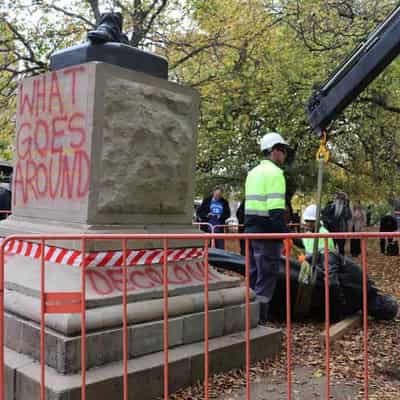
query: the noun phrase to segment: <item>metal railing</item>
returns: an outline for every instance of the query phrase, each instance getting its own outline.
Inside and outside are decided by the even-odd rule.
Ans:
[[[40,297],[41,301],[40,346],[40,399],[44,400],[46,395],[45,354],[45,315],[53,313],[81,313],[81,372],[82,378],[81,399],[86,400],[87,369],[86,356],[86,275],[89,267],[87,246],[90,241],[103,240],[121,241],[123,278],[122,285],[122,297],[123,315],[122,319],[123,341],[123,399],[128,400],[129,387],[128,378],[128,326],[127,307],[128,299],[127,278],[128,268],[135,268],[127,264],[128,241],[158,240],[162,242],[162,256],[159,262],[163,269],[163,308],[164,400],[169,398],[169,369],[168,292],[169,288],[168,277],[168,254],[170,241],[189,240],[202,240],[204,253],[204,399],[208,400],[210,395],[209,382],[209,285],[208,252],[210,240],[221,239],[244,239],[246,252],[245,259],[245,353],[246,399],[251,400],[250,371],[251,355],[250,326],[250,241],[255,239],[272,240],[282,240],[287,254],[290,252],[290,240],[305,238],[324,238],[325,338],[325,351],[326,387],[325,398],[330,400],[330,339],[329,335],[330,319],[329,267],[328,262],[328,238],[341,239],[361,239],[361,261],[363,294],[362,299],[364,355],[364,399],[369,399],[368,330],[367,279],[367,247],[366,240],[372,238],[400,238],[400,232],[380,233],[367,232],[363,233],[353,233],[301,234],[297,233],[279,234],[241,234],[237,233],[223,234],[140,234],[122,235],[118,234],[80,235],[21,235],[8,237],[3,240],[0,247],[0,324],[4,328],[4,282],[6,249],[9,242],[15,240],[40,243]],[[46,241],[72,240],[81,242],[81,291],[71,293],[59,292],[47,292],[45,285],[45,253]],[[290,276],[290,258],[286,257],[285,267],[286,279],[286,349],[287,399],[292,400],[292,330]],[[4,400],[5,369],[4,364],[4,329],[0,330],[0,400]]]

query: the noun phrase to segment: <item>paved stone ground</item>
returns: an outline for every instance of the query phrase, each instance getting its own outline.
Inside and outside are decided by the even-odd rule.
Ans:
[[[325,377],[317,375],[314,370],[310,368],[303,368],[299,367],[294,369],[293,373],[292,400],[313,400],[326,398],[325,391]],[[283,380],[278,381],[270,379],[272,377],[261,377],[251,384],[251,400],[287,400],[287,383]],[[356,385],[347,385],[343,383],[339,383],[331,382],[331,400],[352,400],[356,398],[360,390],[360,386]],[[240,391],[218,397],[219,400],[250,400],[246,398],[246,392],[242,389]]]

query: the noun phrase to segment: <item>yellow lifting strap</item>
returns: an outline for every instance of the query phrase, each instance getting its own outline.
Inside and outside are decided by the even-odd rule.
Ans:
[[[323,175],[324,163],[327,163],[329,159],[329,151],[327,148],[327,135],[326,131],[322,131],[322,136],[320,142],[320,146],[318,150],[316,155],[318,163],[318,180],[317,185],[316,214],[315,233],[318,233],[320,228],[321,201],[322,194],[323,180]],[[311,269],[313,273],[312,280],[311,279],[312,285],[315,283],[316,277],[316,267],[318,251],[318,239],[314,239],[313,253]]]
[[[295,316],[298,320],[308,316],[311,306],[312,295],[316,280],[317,272],[316,266],[318,255],[318,239],[314,239],[312,260],[311,265],[307,272],[310,276],[309,282],[306,286],[300,282],[299,283],[295,307]],[[316,154],[316,158],[318,163],[318,172],[317,195],[316,203],[317,207],[316,214],[315,232],[318,233],[320,228],[321,198],[322,196],[323,176],[324,163],[329,162],[329,151],[327,148],[327,135],[326,131],[323,131],[319,148]]]

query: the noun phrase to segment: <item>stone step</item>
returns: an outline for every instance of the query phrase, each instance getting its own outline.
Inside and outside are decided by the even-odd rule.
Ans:
[[[5,354],[6,374],[6,400],[31,400],[40,398],[40,364],[35,361],[6,348]],[[129,360],[128,365],[129,400],[154,400],[163,394],[163,351]],[[204,375],[204,342],[175,347],[169,351],[169,390],[172,392],[203,379]],[[245,333],[241,332],[209,340],[209,360],[210,374],[241,368],[245,365]],[[99,400],[122,399],[123,387],[123,367],[122,362],[116,362],[101,367],[90,369],[87,373],[87,400]],[[72,375],[65,375],[59,374],[52,368],[46,366],[46,400],[80,400],[81,378],[80,374]],[[275,356],[280,352],[282,344],[282,334],[280,330],[260,326],[251,330],[251,358],[252,362]]]

